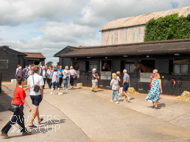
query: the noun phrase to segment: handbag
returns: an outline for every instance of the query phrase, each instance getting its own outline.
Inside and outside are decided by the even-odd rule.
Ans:
[[[34,89],[35,92],[39,92],[40,88],[40,86],[39,85],[35,85],[34,82],[34,77],[32,76],[33,79]]]
[[[76,80],[77,79],[77,75],[75,75],[77,74],[73,75],[73,79]]]
[[[21,103],[18,107],[18,105],[11,104],[9,108],[7,109],[10,111],[14,113],[17,113],[19,109],[19,108],[21,105]]]
[[[65,74],[63,77],[64,81],[67,77]]]
[[[95,83],[99,82],[98,81],[98,79],[95,79]]]

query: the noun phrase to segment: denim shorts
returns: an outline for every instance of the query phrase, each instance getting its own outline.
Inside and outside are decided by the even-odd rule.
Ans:
[[[59,87],[59,82],[55,83],[57,82],[54,82],[53,85],[54,90],[56,85],[58,89]]]

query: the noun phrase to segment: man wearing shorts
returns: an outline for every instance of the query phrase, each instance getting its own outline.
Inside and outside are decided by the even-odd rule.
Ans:
[[[34,128],[38,127],[34,125],[33,122],[36,116],[37,116],[38,122],[39,124],[42,120],[43,122],[43,118],[40,118],[39,111],[39,105],[43,98],[43,88],[44,82],[42,76],[40,76],[40,71],[38,67],[34,67],[33,72],[34,70],[34,74],[29,77],[28,80],[28,86],[30,93],[30,97],[32,101],[33,106],[34,104],[33,111],[31,119],[29,126],[29,127]],[[34,86],[37,85],[40,87],[40,88],[38,92],[34,91]]]
[[[125,101],[127,100],[128,102],[130,99],[130,98],[127,94],[128,86],[129,88],[130,77],[127,73],[127,71],[125,68],[123,71],[124,76],[123,77],[123,93],[125,96],[124,102]]]

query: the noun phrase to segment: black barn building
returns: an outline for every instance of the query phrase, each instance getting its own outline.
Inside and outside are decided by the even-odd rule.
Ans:
[[[85,47],[76,47],[68,46],[53,56],[55,57],[59,57],[59,61],[62,66],[71,65],[76,69],[79,78],[77,82],[83,83],[84,86],[91,86],[91,77],[92,69],[96,68],[100,78],[98,85],[101,88],[111,88],[110,83],[112,73],[118,71],[122,72],[123,69],[127,69],[129,74],[131,78],[131,82],[130,86],[135,88],[138,92],[148,93],[149,89],[150,78],[151,72],[145,72],[141,69],[135,70],[135,67],[138,62],[153,69],[157,68],[161,75],[163,90],[163,94],[169,94],[180,95],[184,90],[190,91],[189,85],[190,81],[190,66],[189,62],[190,58],[190,39],[184,39],[180,40],[160,41],[150,42],[146,42],[126,44],[108,45],[103,46]],[[173,78],[176,82],[175,86],[172,81]]]
[[[24,56],[26,56],[26,54],[22,53],[12,49],[7,46],[0,46],[0,71],[2,74],[2,81],[10,81],[11,79],[15,79],[15,75],[16,69],[18,64],[22,66],[24,66]]]
[[[8,47],[10,46],[0,46],[0,73],[2,73],[2,81],[11,81],[11,79],[15,79],[15,75],[17,66],[18,65],[22,66],[24,68],[25,66],[30,64],[29,60],[30,61],[37,61],[31,63],[37,63],[42,62],[44,64],[45,57],[40,53],[32,54],[34,56],[28,56],[30,55],[29,52],[19,52],[10,48]]]
[[[27,56],[24,57],[25,65],[33,64],[37,65],[41,63],[43,65],[45,65],[45,59],[46,59],[44,55],[42,53],[36,52],[21,52],[23,53],[27,55]]]

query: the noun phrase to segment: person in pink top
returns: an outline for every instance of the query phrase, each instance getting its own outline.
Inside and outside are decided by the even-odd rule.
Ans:
[[[71,67],[70,65],[70,79],[71,89],[72,89],[74,85],[74,81],[77,79],[77,75],[75,70],[72,65]]]

